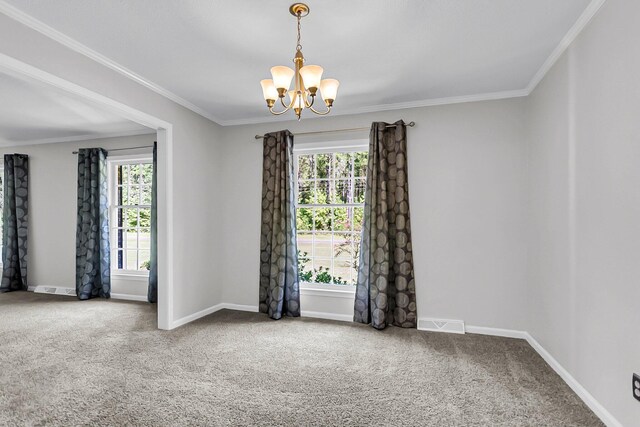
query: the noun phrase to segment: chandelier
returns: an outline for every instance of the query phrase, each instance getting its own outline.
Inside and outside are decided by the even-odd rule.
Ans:
[[[296,51],[293,61],[295,65],[295,70],[285,66],[275,66],[271,68],[272,79],[261,80],[263,95],[270,112],[275,115],[280,115],[292,109],[299,120],[305,107],[317,115],[328,115],[336,98],[339,82],[335,79],[321,79],[323,72],[323,68],[317,65],[303,65],[305,61],[300,40],[301,18],[307,16],[310,8],[304,3],[295,3],[289,7],[289,12],[297,18],[297,42]],[[326,106],[326,111],[319,111],[314,108],[315,99],[320,93]],[[274,107],[278,98],[284,110],[277,112]],[[293,79],[294,85],[293,90],[289,90]]]

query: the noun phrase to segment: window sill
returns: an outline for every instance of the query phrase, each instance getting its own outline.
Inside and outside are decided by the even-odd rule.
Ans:
[[[323,285],[321,284],[300,282],[300,294],[303,296],[311,296],[328,297],[354,299],[356,288],[356,285],[333,285],[329,284]]]
[[[112,273],[111,276],[112,279],[130,280],[135,281],[145,281],[145,282],[149,280],[149,275],[147,274],[140,274],[123,272],[119,272],[117,273]]]

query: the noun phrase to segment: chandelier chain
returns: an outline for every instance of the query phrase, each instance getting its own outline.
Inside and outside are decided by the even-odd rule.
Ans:
[[[297,44],[296,49],[297,51],[301,51],[302,47],[300,40],[301,38],[301,13],[302,12],[298,11],[297,16]]]

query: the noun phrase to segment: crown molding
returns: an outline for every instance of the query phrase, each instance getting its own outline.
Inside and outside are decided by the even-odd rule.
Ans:
[[[360,107],[344,110],[332,110],[332,116],[349,115],[417,108],[472,102],[496,100],[511,98],[524,97],[529,94],[525,89],[520,90],[514,90],[454,97],[438,98],[415,101]],[[273,116],[252,118],[229,120],[218,122],[221,126],[231,126],[295,120],[293,117]],[[323,116],[307,116],[304,120],[321,118]]]
[[[148,135],[155,134],[156,132],[150,129],[141,129],[137,130],[134,130],[118,132],[113,132],[101,134],[91,134],[49,138],[44,139],[15,141],[12,140],[0,139],[0,147],[12,147],[36,145],[55,143],[72,142],[87,141],[92,140],[112,138],[131,136]]]
[[[194,104],[159,85],[145,78],[116,62],[72,38],[40,21],[28,14],[2,0],[0,0],[0,12],[11,18],[57,42],[68,48],[85,56],[113,70],[170,100],[214,122],[218,123],[219,119],[210,113]]]
[[[230,126],[265,123],[292,120],[292,118],[276,117],[269,116],[240,119],[222,120],[200,107],[190,102],[170,91],[154,83],[70,37],[56,30],[4,1],[0,0],[0,12],[38,32],[87,57],[131,79],[153,91],[202,116],[222,126]],[[529,96],[561,56],[598,12],[607,0],[592,0],[585,10],[538,70],[524,89],[453,97],[449,97],[362,107],[340,111],[334,110],[333,116],[359,114],[443,105],[472,102],[495,100]]]
[[[533,77],[528,85],[526,89],[529,96],[537,86],[551,69],[566,50],[574,41],[591,20],[592,20],[607,0],[592,0],[585,10],[563,38],[547,59]]]

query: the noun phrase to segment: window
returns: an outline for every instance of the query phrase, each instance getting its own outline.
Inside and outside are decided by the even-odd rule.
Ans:
[[[122,272],[141,274],[148,274],[150,255],[150,229],[152,166],[151,159],[145,158],[137,158],[126,160],[109,160],[111,248],[112,270]]]
[[[296,211],[299,275],[301,282],[341,285],[354,285],[357,280],[357,275],[366,183],[366,172],[368,152],[362,147],[330,151],[306,151],[296,152],[294,158],[297,178],[296,195]]]

